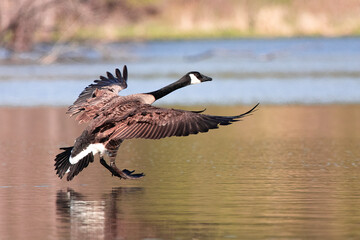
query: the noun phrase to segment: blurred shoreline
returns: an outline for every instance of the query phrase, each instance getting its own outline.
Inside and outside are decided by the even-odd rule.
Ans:
[[[333,37],[348,36],[358,36],[360,32],[360,0],[346,0],[342,1],[332,0],[305,1],[301,0],[254,0],[224,1],[214,0],[210,1],[158,0],[92,1],[78,1],[68,0],[62,1],[40,0],[5,0],[0,2],[0,44],[13,51],[18,52],[29,51],[37,43],[45,42],[52,43],[81,42],[107,42],[182,39],[209,39],[251,37],[284,37],[317,36]]]

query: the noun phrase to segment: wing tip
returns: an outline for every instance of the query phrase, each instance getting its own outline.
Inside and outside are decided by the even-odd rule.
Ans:
[[[71,116],[75,115],[83,110],[83,106],[87,104],[87,100],[93,98],[93,93],[98,89],[109,89],[110,87],[111,92],[116,92],[116,95],[120,91],[127,88],[127,68],[124,64],[124,69],[122,75],[120,70],[117,67],[115,71],[115,77],[111,72],[106,72],[107,77],[102,75],[97,79],[95,80],[82,91],[72,105],[68,109],[67,114],[70,114]]]
[[[239,121],[239,119],[249,115],[256,111],[257,109],[258,111],[258,105],[259,107],[260,103],[259,101],[256,105],[246,112],[241,114],[237,116],[234,116],[234,121],[237,120],[235,121]]]

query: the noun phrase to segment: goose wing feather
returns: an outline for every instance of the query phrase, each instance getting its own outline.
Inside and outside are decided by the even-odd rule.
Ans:
[[[115,76],[109,72],[107,72],[107,77],[101,76],[99,80],[94,80],[94,83],[85,88],[80,94],[77,99],[68,109],[67,114],[70,114],[72,116],[81,113],[76,119],[80,122],[86,122],[95,117],[100,108],[107,104],[112,98],[117,97],[119,92],[127,87],[127,69],[126,64],[123,69],[123,75],[119,69],[115,69]]]
[[[208,115],[195,112],[176,109],[169,109],[156,107],[144,104],[137,108],[133,108],[130,114],[129,111],[124,118],[124,114],[114,114],[122,117],[116,119],[116,117],[107,119],[110,121],[116,121],[116,122],[112,130],[111,138],[118,139],[144,138],[149,139],[157,139],[174,136],[186,136],[190,134],[196,134],[200,132],[207,132],[208,130],[218,128],[219,125],[228,125],[239,120],[244,117],[252,113],[257,108],[258,104],[248,111],[242,114],[234,116],[220,116]],[[102,131],[101,129],[103,125],[98,128]]]

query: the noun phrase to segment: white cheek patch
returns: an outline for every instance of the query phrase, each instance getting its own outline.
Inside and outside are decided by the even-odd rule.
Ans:
[[[75,164],[85,157],[90,153],[91,153],[94,155],[98,153],[104,153],[106,149],[105,148],[104,144],[98,143],[96,144],[91,144],[85,149],[75,156],[74,157],[70,157],[69,161],[71,164]]]
[[[198,84],[202,82],[193,74],[189,74],[191,80],[191,84]]]

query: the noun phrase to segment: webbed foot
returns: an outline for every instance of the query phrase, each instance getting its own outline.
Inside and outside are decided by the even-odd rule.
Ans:
[[[100,158],[100,163],[113,174],[111,175],[114,176],[121,178],[119,179],[137,179],[141,178],[145,176],[143,173],[140,173],[132,174],[136,171],[130,171],[126,169],[120,170],[116,167],[115,163],[111,162],[110,167],[103,158]]]
[[[124,175],[125,173],[125,176],[121,174],[120,174],[122,178],[127,179],[136,179],[141,178],[145,176],[143,173],[139,173],[133,174],[135,171],[136,170],[130,171],[126,169],[124,169],[121,171]]]

